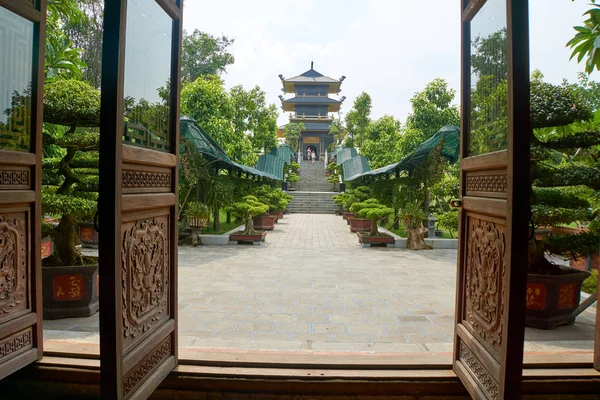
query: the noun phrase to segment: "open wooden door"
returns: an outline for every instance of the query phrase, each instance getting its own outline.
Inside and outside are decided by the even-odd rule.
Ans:
[[[520,399],[524,336],[525,293],[526,287],[529,208],[529,146],[530,136],[529,109],[528,2],[520,0],[464,0],[462,13],[461,170],[460,192],[462,197],[460,222],[454,362],[454,370],[474,399]]]
[[[99,221],[101,394],[103,399],[146,399],[177,364],[177,156],[179,150],[179,92],[182,1],[178,0],[115,0],[105,2],[103,61],[101,99],[100,180]]]
[[[0,0],[0,379],[40,358],[42,354],[41,260],[40,256],[41,230],[41,147],[46,4],[45,0],[14,1],[10,0]]]

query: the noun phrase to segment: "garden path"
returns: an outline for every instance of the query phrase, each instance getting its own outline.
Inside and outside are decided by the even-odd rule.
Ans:
[[[284,217],[268,235],[264,246],[217,246],[179,247],[179,333],[181,353],[185,357],[207,351],[289,351],[313,354],[339,352],[388,354],[393,353],[428,355],[435,354],[451,362],[455,292],[456,250],[411,251],[402,249],[362,248],[341,217],[333,215],[291,214]],[[574,325],[557,328],[552,331],[527,329],[525,351],[537,353],[565,353],[589,352],[590,358],[593,345],[595,307],[591,307],[579,317]],[[98,315],[93,317],[43,322],[47,349],[75,350],[74,343],[83,351],[98,352]]]

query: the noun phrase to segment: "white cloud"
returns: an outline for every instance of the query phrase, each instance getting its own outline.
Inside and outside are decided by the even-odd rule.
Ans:
[[[216,35],[224,34],[236,40],[231,50],[237,60],[223,77],[228,87],[241,84],[248,88],[258,84],[266,92],[268,100],[279,105],[278,95],[282,93],[278,74],[290,77],[306,71],[313,59],[317,71],[334,78],[346,75],[341,94],[347,97],[342,111],[348,111],[355,97],[363,91],[369,92],[373,100],[373,117],[390,114],[403,120],[410,111],[410,98],[434,78],[441,77],[447,80],[450,86],[458,90],[460,82],[460,2],[448,0],[429,2],[409,0],[373,0],[369,1],[311,0],[302,2],[287,0],[223,0],[219,2],[187,0],[184,11],[184,28],[189,31],[197,29]],[[586,1],[548,0],[530,0],[531,32],[531,66],[542,70],[549,81],[558,82],[564,77],[574,80],[583,67],[567,60],[571,52],[564,46],[573,34],[572,26],[581,23],[581,14],[589,7]],[[287,116],[281,112],[280,123],[287,122]]]

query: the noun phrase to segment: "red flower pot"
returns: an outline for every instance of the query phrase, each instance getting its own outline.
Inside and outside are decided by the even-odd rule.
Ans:
[[[349,219],[350,223],[350,228],[351,232],[367,232],[371,230],[372,228],[372,220],[363,218],[352,217]]]
[[[262,215],[254,217],[253,216],[253,220],[254,228],[258,230],[273,230],[275,226],[275,221],[277,217],[277,215]]]

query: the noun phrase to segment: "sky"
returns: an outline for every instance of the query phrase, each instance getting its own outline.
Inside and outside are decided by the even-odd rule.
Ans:
[[[183,29],[190,32],[196,29],[215,35],[224,35],[236,40],[229,50],[235,57],[235,64],[230,66],[222,77],[227,87],[243,85],[247,90],[257,85],[266,92],[268,101],[276,104],[280,110],[279,125],[285,124],[289,118],[280,108],[279,96],[282,88],[278,75],[292,77],[307,71],[314,60],[314,69],[325,75],[336,79],[346,75],[339,97],[346,96],[342,109],[342,115],[351,108],[355,97],[364,91],[370,94],[372,101],[372,119],[388,114],[404,122],[411,110],[410,98],[435,78],[443,78],[458,93],[460,78],[460,0],[423,1],[419,0],[224,0],[210,2],[203,0],[185,0]],[[568,59],[571,52],[565,45],[575,32],[572,27],[582,23],[582,15],[590,6],[587,0],[530,0],[531,69],[540,69],[548,82],[559,83],[564,77],[573,82],[584,66]],[[591,79],[598,79],[600,75],[595,71]],[[492,4],[503,0],[487,0]]]

